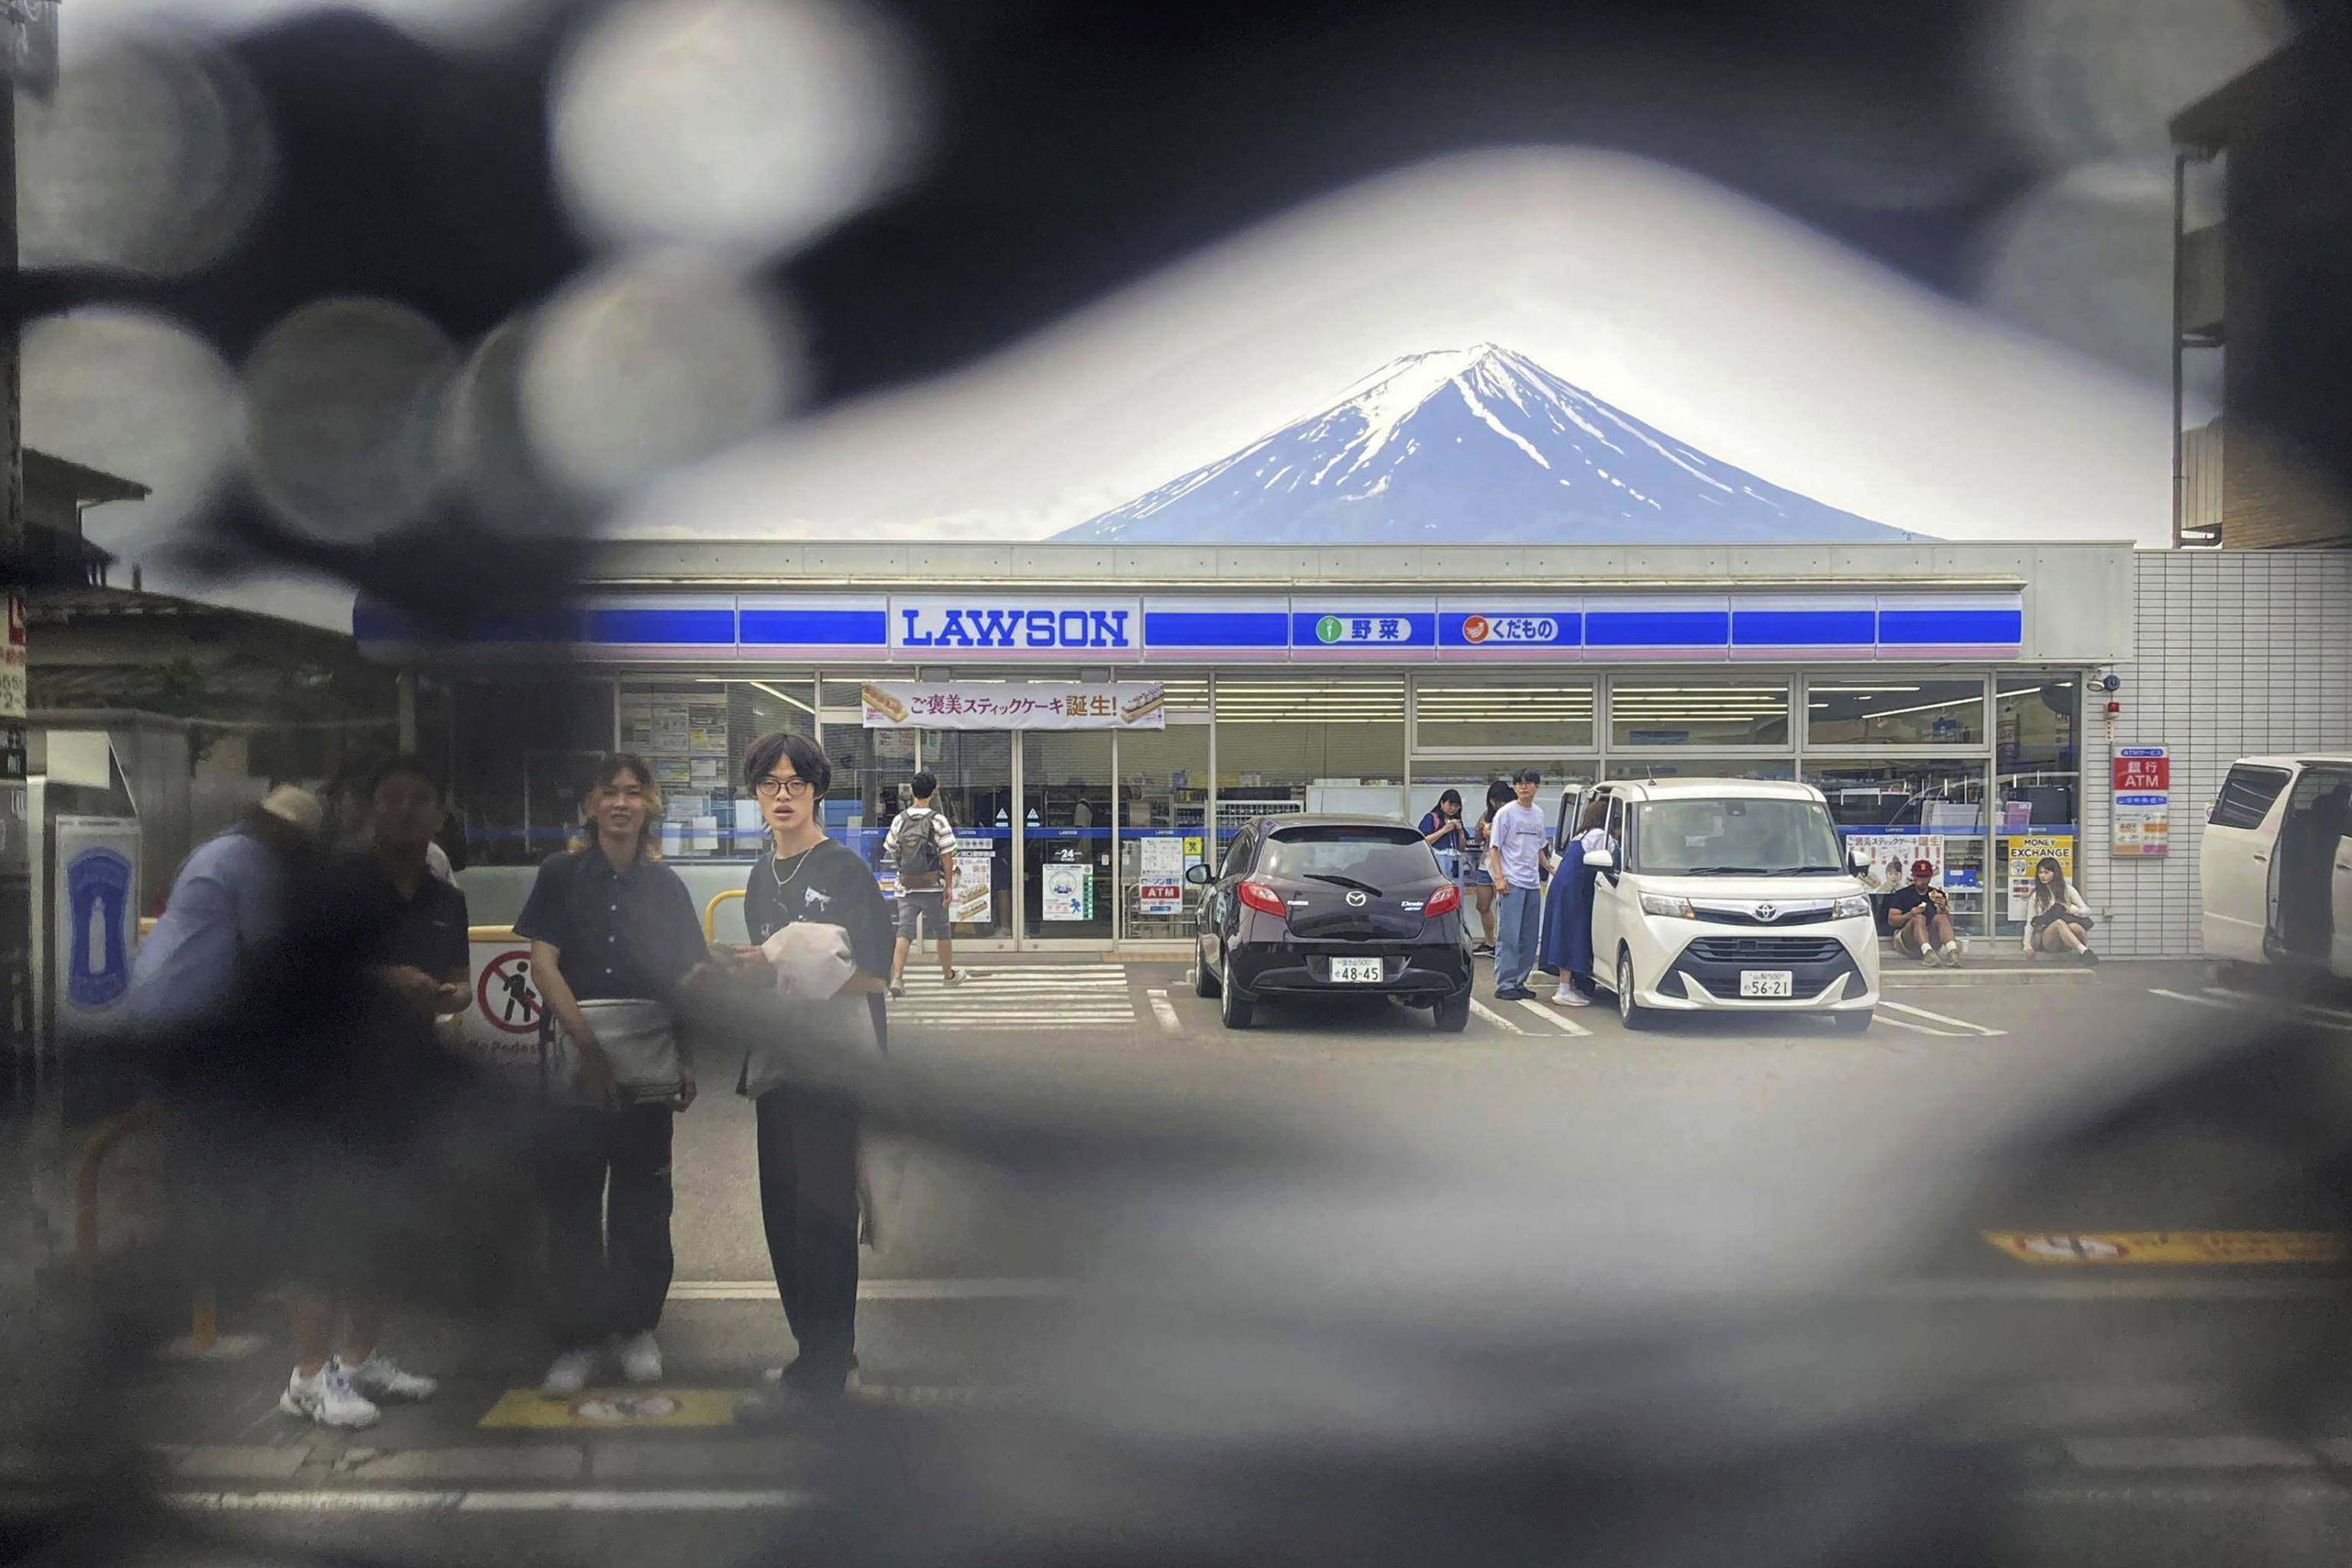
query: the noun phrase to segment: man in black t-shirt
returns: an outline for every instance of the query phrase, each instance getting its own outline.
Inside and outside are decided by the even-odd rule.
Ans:
[[[1935,883],[1937,866],[1923,858],[1913,864],[1909,884],[1887,897],[1885,910],[1888,931],[1901,951],[1933,966],[1940,957],[1946,967],[1960,967],[1960,954],[1951,921],[1947,896]]]
[[[419,759],[396,757],[376,772],[367,795],[375,832],[367,849],[335,868],[336,911],[365,942],[366,969],[397,1014],[409,1015],[420,1033],[435,1019],[462,1012],[471,999],[467,904],[462,892],[431,874],[425,852],[445,816],[438,783]],[[436,1392],[436,1381],[405,1372],[377,1347],[383,1316],[371,1285],[383,1278],[385,1260],[373,1252],[384,1237],[370,1215],[341,1212],[331,1202],[316,1218],[317,1242],[303,1251],[317,1261],[320,1276],[293,1285],[283,1300],[299,1360],[279,1403],[281,1410],[321,1425],[352,1428],[373,1424],[381,1402],[423,1400]],[[331,1354],[339,1319],[349,1324],[341,1354]],[[389,1194],[371,1194],[373,1202],[398,1206]]]
[[[838,1397],[855,1366],[855,1318],[859,1261],[858,1123],[856,1105],[841,1092],[814,1085],[788,1083],[757,1093],[758,1159],[763,1225],[781,1299],[800,1356],[779,1375],[788,1393],[812,1398]],[[890,912],[871,868],[856,852],[824,834],[817,806],[831,779],[831,764],[813,741],[799,734],[777,734],[755,742],[747,758],[747,784],[760,803],[772,842],[751,871],[746,890],[745,923],[755,944],[791,925],[814,923],[839,927],[845,934],[854,972],[839,994],[867,996],[877,1044],[887,1045],[885,999],[896,944]],[[732,962],[747,975],[765,962],[756,948],[737,952]],[[757,1406],[740,1405],[739,1415],[756,1418]]]

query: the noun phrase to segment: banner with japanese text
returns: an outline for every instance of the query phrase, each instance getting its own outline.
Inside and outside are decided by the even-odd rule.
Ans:
[[[1036,730],[1138,729],[1165,729],[1165,690],[1160,682],[1063,683],[1032,682],[945,682],[873,681],[861,685],[865,727],[875,729]]]

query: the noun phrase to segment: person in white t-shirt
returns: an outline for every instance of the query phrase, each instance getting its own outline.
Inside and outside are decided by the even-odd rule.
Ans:
[[[1512,781],[1516,799],[1495,813],[1489,833],[1488,861],[1496,889],[1498,916],[1495,995],[1500,1000],[1532,1000],[1527,983],[1537,961],[1541,919],[1542,883],[1550,863],[1550,832],[1540,809],[1534,803],[1542,780],[1538,770],[1522,767]]]

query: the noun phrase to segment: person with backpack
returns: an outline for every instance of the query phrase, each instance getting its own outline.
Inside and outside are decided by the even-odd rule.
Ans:
[[[953,987],[962,981],[952,963],[951,929],[948,917],[948,898],[954,880],[956,842],[952,826],[934,804],[938,782],[932,772],[921,771],[911,780],[912,805],[894,822],[887,845],[897,868],[899,890],[897,939],[888,992],[896,999],[906,995],[903,976],[908,958],[926,922],[936,942],[943,984]]]

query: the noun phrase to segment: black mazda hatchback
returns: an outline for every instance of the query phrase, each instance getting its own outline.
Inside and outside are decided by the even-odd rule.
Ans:
[[[1469,1017],[1473,968],[1463,928],[1461,894],[1418,832],[1390,818],[1332,816],[1285,816],[1255,820],[1237,832],[1216,874],[1196,866],[1191,879],[1209,886],[1197,909],[1194,983],[1199,995],[1220,998],[1222,1021],[1232,1029],[1250,1026],[1257,1002],[1353,995],[1384,996],[1432,1010],[1438,1028],[1459,1032]]]

